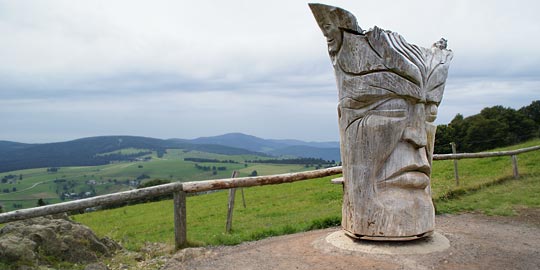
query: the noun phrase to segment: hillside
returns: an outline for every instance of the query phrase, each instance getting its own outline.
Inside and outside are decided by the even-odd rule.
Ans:
[[[0,174],[0,206],[4,211],[8,211],[36,206],[38,199],[42,199],[47,203],[51,203],[84,198],[132,189],[155,179],[172,182],[179,181],[192,181],[222,178],[228,178],[234,170],[239,171],[241,176],[248,176],[254,173],[262,175],[302,171],[312,169],[302,164],[275,164],[261,163],[267,159],[273,160],[267,156],[250,154],[236,155],[226,155],[194,150],[169,148],[160,158],[157,152],[139,148],[130,147],[98,154],[98,157],[121,159],[104,165],[95,166],[45,167],[5,172]],[[196,145],[192,148],[202,147],[204,145]],[[215,145],[218,149],[227,147]]]
[[[274,142],[253,136],[240,133],[230,133],[222,135],[209,137],[202,137],[186,141],[196,144],[215,144],[241,148],[253,151],[260,152],[264,152],[268,150],[282,147],[283,145],[277,142]]]
[[[64,142],[37,144],[28,144],[5,141],[0,141],[0,172],[6,172],[33,168],[79,166],[91,166],[104,165],[116,161],[134,160],[151,152],[156,152],[159,158],[169,149],[180,149],[227,155],[290,156],[316,158],[339,161],[339,142],[307,142],[296,140],[270,140],[239,133],[231,133],[212,137],[203,137],[191,140],[183,139],[170,139],[166,140],[153,138],[133,136],[102,136],[85,138]],[[140,149],[127,155],[112,152],[128,148]]]
[[[180,149],[200,151],[211,153],[228,155],[259,154],[248,150],[221,145],[203,144],[195,144],[179,141],[132,136],[102,136],[100,137],[93,137],[64,142],[37,144],[24,144],[4,141],[0,142],[0,172],[4,172],[23,169],[49,167],[84,166],[92,166],[108,164],[113,161],[123,160],[135,158],[153,151],[156,152],[158,157],[162,156],[168,149]],[[123,155],[113,154],[111,152],[127,148],[131,148],[140,149],[139,154],[133,153],[127,156]],[[111,153],[107,155],[104,153]]]
[[[280,140],[276,139],[265,139],[240,133],[231,133],[223,135],[210,137],[202,137],[191,140],[183,140],[181,141],[197,144],[215,144],[246,149],[251,151],[260,152],[276,156],[290,156],[314,158],[321,158],[325,160],[334,160],[339,161],[340,157],[339,142],[307,142],[299,140],[290,140],[284,139]]]

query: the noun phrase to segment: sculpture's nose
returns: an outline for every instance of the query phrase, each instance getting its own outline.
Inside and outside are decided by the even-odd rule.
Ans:
[[[425,123],[425,111],[424,104],[416,104],[413,109],[413,111],[409,117],[410,117],[408,126],[405,129],[402,136],[402,139],[407,142],[410,143],[417,148],[421,148],[427,146],[427,137]]]

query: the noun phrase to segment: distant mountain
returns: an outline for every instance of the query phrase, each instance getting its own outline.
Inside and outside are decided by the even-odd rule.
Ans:
[[[222,145],[200,144],[195,144],[179,140],[165,140],[152,138],[132,136],[102,136],[100,137],[93,137],[64,142],[37,144],[26,144],[4,141],[0,141],[0,172],[31,168],[48,167],[79,166],[90,166],[107,164],[111,161],[119,159],[118,155],[99,155],[126,148],[146,149],[157,152],[160,156],[169,148],[192,150],[228,155],[251,154],[261,154],[249,150]]]
[[[32,146],[32,144],[28,144],[15,142],[7,141],[0,141],[0,152],[10,151],[14,150],[18,150],[26,148]]]
[[[289,156],[306,157],[321,158],[327,160],[334,160],[339,161],[340,157],[339,142],[307,142],[299,140],[287,140],[263,139],[255,136],[238,133],[231,133],[222,135],[210,137],[202,137],[190,140],[180,140],[182,141],[197,144],[215,144],[246,149],[252,151],[265,153],[276,156],[281,156],[285,155]]]
[[[253,136],[240,133],[230,133],[222,135],[209,137],[202,137],[190,140],[188,142],[196,144],[215,144],[241,148],[246,149],[252,151],[260,152],[264,152],[279,148],[286,146],[285,144],[264,139]]]
[[[85,166],[103,165],[118,160],[123,160],[137,157],[136,153],[129,156],[117,154],[102,155],[126,148],[146,149],[150,151],[156,151],[160,157],[168,149],[182,149],[229,155],[240,155],[245,154],[283,156],[291,156],[313,158],[319,158],[339,161],[339,142],[306,142],[298,140],[278,140],[264,139],[240,133],[230,133],[212,137],[203,137],[191,140],[181,139],[170,139],[166,140],[134,136],[102,136],[85,138],[64,142],[37,144],[29,144],[6,141],[0,141],[0,172],[24,169],[46,167]]]

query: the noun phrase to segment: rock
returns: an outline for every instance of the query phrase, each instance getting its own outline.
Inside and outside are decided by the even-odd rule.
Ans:
[[[99,239],[88,227],[70,220],[66,215],[53,217],[42,217],[16,222],[10,223],[0,230],[0,262],[9,265],[24,265],[28,266],[47,265],[63,262],[84,264],[97,262],[99,257],[104,256],[111,256],[116,249],[122,249],[118,244],[107,238]]]
[[[178,268],[178,266],[182,265],[187,261],[195,259],[203,259],[210,256],[214,254],[213,250],[208,248],[186,248],[179,251],[171,258],[165,264],[162,269],[185,269],[183,268]]]

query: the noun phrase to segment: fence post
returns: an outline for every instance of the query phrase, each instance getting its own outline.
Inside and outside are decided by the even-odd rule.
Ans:
[[[186,193],[183,191],[174,192],[174,199],[173,197],[174,205],[174,221],[175,241],[175,245],[176,249],[180,249],[187,246],[187,233],[186,210]]]
[[[455,178],[456,186],[459,186],[459,181],[458,168],[457,159],[453,159],[454,167],[454,174]],[[450,145],[451,145],[453,154],[456,154],[456,146],[454,142],[451,142]]]
[[[230,190],[229,188],[228,204],[228,208],[226,226],[226,233],[230,233],[232,226],[233,209],[234,209],[235,198],[236,188],[231,188]],[[238,171],[233,171],[231,178],[234,178],[238,176]]]
[[[243,205],[244,208],[246,208],[246,205],[244,193],[244,188],[240,188],[242,197]]]
[[[518,179],[519,178],[518,165],[517,159],[517,155],[513,155],[511,156],[513,167],[513,173],[514,179]]]

